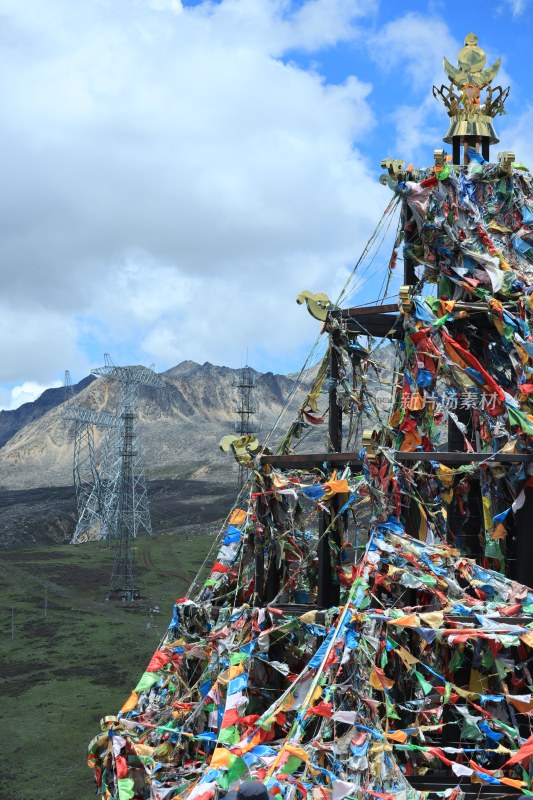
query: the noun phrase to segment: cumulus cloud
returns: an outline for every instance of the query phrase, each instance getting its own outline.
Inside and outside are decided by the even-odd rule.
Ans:
[[[310,0],[293,4],[284,0],[225,0],[184,7],[176,0],[93,0],[80,4],[64,0],[49,0],[45,15],[38,0],[4,0],[0,17],[0,146],[4,155],[3,192],[0,198],[0,257],[4,266],[3,294],[7,316],[3,319],[2,343],[12,354],[2,365],[3,381],[50,380],[68,366],[77,377],[82,376],[96,346],[150,359],[163,369],[186,357],[239,364],[244,340],[259,352],[278,356],[295,352],[317,327],[293,302],[300,289],[329,290],[332,274],[340,274],[362,246],[387,200],[357,148],[375,123],[368,99],[371,87],[352,75],[339,85],[328,85],[319,71],[300,68],[290,56],[298,51],[313,53],[360,36],[359,27],[376,6],[373,0]]]
[[[530,0],[504,0],[504,5],[500,8],[509,10],[514,18],[517,18],[523,15],[529,5]]]
[[[4,296],[0,301],[0,341],[2,345],[2,357],[0,361],[0,382],[11,383],[21,382],[26,374],[30,374],[35,382],[50,385],[54,379],[49,376],[62,374],[69,363],[77,363],[81,365],[82,374],[89,369],[89,365],[77,343],[78,332],[75,320],[60,310],[42,306],[32,296],[31,284],[29,285],[27,298],[24,303],[14,302]],[[58,362],[58,353],[62,360]]]
[[[448,128],[449,122],[443,103],[433,97],[432,87],[448,83],[443,67],[443,54],[453,65],[464,43],[453,35],[447,22],[439,15],[409,12],[387,22],[369,41],[370,55],[380,69],[394,75],[398,88],[397,95],[400,100],[389,116],[396,129],[396,149],[402,156],[419,164],[424,151],[438,147]],[[487,63],[491,64],[502,54],[494,53],[483,40],[480,44],[487,53]],[[505,69],[500,67],[498,82],[505,86],[510,82]],[[409,102],[401,102],[401,96],[406,96]]]
[[[533,169],[533,144],[531,140],[531,131],[533,123],[533,106],[529,103],[519,114],[513,114],[512,118],[506,119],[499,130],[500,142],[498,149],[502,151],[509,150],[515,153],[517,161],[525,164],[531,169]]]
[[[407,77],[410,84],[416,90],[426,89],[433,76],[442,77],[442,54],[447,52],[449,60],[457,53],[461,45],[452,35],[447,24],[441,17],[425,15],[415,12],[408,12],[386,23],[371,40],[371,53],[380,67],[390,72],[401,66],[401,77]],[[440,46],[435,47],[436,40]]]
[[[22,384],[13,386],[10,390],[0,387],[0,410],[13,410],[25,403],[32,402],[38,398],[46,389],[59,387],[62,384],[58,381],[43,385],[32,381],[27,381]]]
[[[409,12],[390,21],[377,32],[370,42],[370,54],[380,69],[395,75],[398,85],[398,103],[390,115],[396,130],[396,147],[402,156],[417,163],[425,146],[435,147],[442,138],[447,119],[444,109],[432,96],[431,88],[433,84],[440,86],[445,78],[442,67],[442,54],[446,54],[449,60],[454,61],[461,44],[452,34],[446,22],[439,16]],[[404,95],[409,102],[400,102]],[[439,47],[435,47],[435,41],[439,42]]]

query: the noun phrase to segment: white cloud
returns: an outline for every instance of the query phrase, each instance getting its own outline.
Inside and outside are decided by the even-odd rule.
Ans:
[[[504,122],[499,127],[498,131],[500,138],[500,142],[497,146],[499,152],[507,150],[514,152],[516,156],[516,160],[523,163],[533,170],[533,144],[531,138],[531,132],[533,124],[533,106],[529,103],[522,112],[518,114],[514,114],[509,118],[506,117]]]
[[[402,72],[406,74],[411,85],[417,90],[426,89],[432,80],[444,77],[442,66],[444,53],[452,62],[462,45],[452,35],[446,22],[441,17],[424,15],[416,12],[409,12],[386,23],[375,35],[370,42],[370,52],[380,67],[390,72],[400,67]],[[438,48],[434,45],[438,41]]]
[[[78,365],[84,375],[89,366],[77,344],[78,334],[74,320],[60,311],[49,309],[31,299],[31,286],[28,286],[28,298],[24,304],[10,303],[5,297],[0,302],[0,340],[2,347],[2,358],[0,362],[0,382],[8,383],[21,382],[16,376],[31,375],[33,380],[40,384],[50,384],[65,372],[66,368]]]
[[[289,352],[311,328],[292,301],[301,288],[328,290],[330,276],[357,255],[388,199],[356,148],[375,124],[368,99],[371,87],[352,75],[341,85],[327,85],[320,74],[283,61],[284,54],[300,50],[312,52],[360,36],[358,25],[375,10],[375,0],[311,0],[293,5],[287,0],[226,0],[184,8],[172,0],[90,0],[82,4],[50,0],[45,15],[38,0],[4,0],[0,20],[0,146],[5,155],[0,203],[0,257],[6,266],[2,292],[9,312],[1,334],[12,355],[3,364],[3,381],[48,380],[62,363],[80,377],[89,358],[79,350],[88,337],[113,354],[115,343],[138,360],[144,352],[163,368],[184,357],[240,362],[243,341],[266,352]],[[31,310],[31,337],[23,330]]]
[[[333,297],[348,266],[357,256],[390,197],[376,182],[361,151],[376,131],[369,86],[354,75],[339,85],[328,85],[316,66],[305,71],[294,59],[295,52],[316,55],[345,41],[367,51],[379,69],[395,80],[397,104],[385,120],[396,130],[396,154],[420,164],[420,153],[438,145],[447,126],[447,116],[431,94],[431,83],[443,83],[442,54],[454,63],[460,45],[441,16],[447,7],[437,0],[429,4],[432,14],[402,13],[371,35],[378,0],[224,0],[183,7],[179,0],[48,0],[45,15],[40,0],[2,0],[0,18],[0,147],[4,155],[0,218],[0,258],[3,265],[0,381],[19,386],[29,378],[44,386],[69,367],[76,378],[89,371],[96,350],[131,354],[133,360],[155,361],[161,370],[184,358],[239,364],[246,344],[276,364],[289,361],[318,326],[293,300],[300,290],[326,291]],[[502,148],[510,141],[520,159],[532,164],[529,136],[533,114],[529,109],[512,124],[500,120]],[[525,0],[508,0],[514,14],[524,13]],[[500,54],[488,52],[489,64]]]
[[[180,0],[149,0],[148,4],[150,8],[160,11],[169,11],[177,13],[183,10]]]
[[[32,402],[38,398],[46,389],[60,387],[62,383],[57,381],[49,384],[43,385],[31,381],[27,381],[22,384],[14,386],[10,390],[4,389],[0,389],[0,410],[14,410],[25,403]]]
[[[529,4],[529,0],[504,0],[504,4],[502,10],[506,8],[511,11],[512,16],[515,18],[520,17],[526,10]]]
[[[370,54],[379,68],[395,76],[398,98],[409,98],[409,102],[399,102],[389,115],[396,131],[396,150],[408,161],[419,163],[422,152],[429,145],[432,149],[438,145],[447,129],[447,118],[442,105],[435,100],[432,94],[432,84],[439,86],[445,81],[442,54],[452,61],[462,45],[452,35],[446,22],[439,16],[409,12],[388,22],[369,40]],[[440,46],[435,47],[436,40]]]

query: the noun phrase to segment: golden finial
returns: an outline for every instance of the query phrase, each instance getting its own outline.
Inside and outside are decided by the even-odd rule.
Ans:
[[[496,61],[493,66],[484,71],[483,68],[486,62],[486,54],[481,48],[477,46],[478,39],[476,35],[472,33],[465,38],[465,45],[460,51],[458,55],[458,61],[459,69],[454,67],[444,57],[444,69],[450,80],[453,83],[458,87],[462,87],[468,84],[472,84],[481,88],[489,84],[497,74],[501,64],[501,57]]]
[[[478,37],[472,33],[466,36],[464,46],[458,54],[458,67],[455,67],[444,57],[444,69],[450,81],[450,86],[433,87],[433,95],[442,99],[448,111],[451,121],[450,129],[444,138],[444,142],[452,142],[458,137],[463,141],[467,139],[487,140],[491,144],[499,142],[493,126],[493,117],[504,112],[504,104],[510,88],[492,87],[491,83],[497,74],[501,64],[501,57],[491,66],[485,69],[486,55],[483,49],[478,46]],[[485,91],[485,98],[481,97],[481,90]]]
[[[477,46],[478,42],[478,37],[473,33],[469,33],[465,38],[464,46],[458,54],[458,61],[459,65],[463,70],[468,71],[477,72],[481,70],[486,62],[486,55],[484,51]]]

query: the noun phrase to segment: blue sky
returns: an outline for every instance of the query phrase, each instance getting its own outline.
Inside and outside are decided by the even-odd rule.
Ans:
[[[378,183],[381,158],[391,155],[422,166],[429,163],[447,128],[447,117],[430,94],[433,82],[443,83],[442,56],[454,62],[467,32],[475,31],[491,62],[502,55],[501,83],[512,85],[507,117],[495,120],[501,143],[493,149],[515,149],[520,160],[533,164],[529,55],[533,13],[529,0],[450,2],[343,0],[221,0],[215,3],[157,0],[48,0],[46,16],[39,0],[0,0],[0,140],[5,166],[0,204],[0,253],[4,286],[0,300],[0,408],[12,408],[60,381],[66,367],[77,381],[110,352],[116,363],[154,363],[160,371],[186,359],[240,366],[249,347],[249,361],[256,369],[283,372],[299,368],[318,326],[294,300],[300,290],[324,291],[334,298],[391,197]],[[377,290],[376,278],[362,282],[354,302],[369,302]]]

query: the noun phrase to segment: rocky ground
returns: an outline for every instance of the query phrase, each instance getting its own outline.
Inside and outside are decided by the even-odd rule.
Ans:
[[[66,544],[70,541],[76,522],[76,499],[73,487],[49,487],[40,489],[0,490],[0,548],[14,548],[38,545]],[[178,534],[193,536],[203,533],[208,533],[224,519],[236,495],[236,483],[232,474],[229,482],[199,480],[165,479],[148,481],[148,490],[153,530],[154,534]]]

